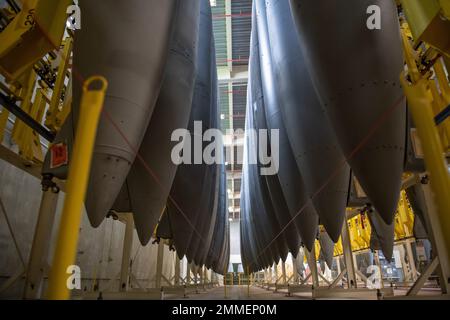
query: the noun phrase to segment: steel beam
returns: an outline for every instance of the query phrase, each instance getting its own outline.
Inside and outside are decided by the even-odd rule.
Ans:
[[[119,220],[125,223],[125,232],[123,242],[122,258],[121,265],[120,282],[120,286],[119,291],[126,291],[128,290],[130,274],[130,262],[132,246],[133,241],[134,223],[133,217],[131,213],[123,213],[119,215]]]
[[[177,254],[176,253],[175,263],[175,267],[174,284],[175,286],[180,285],[180,260]]]
[[[294,284],[298,284],[299,282],[299,275],[298,271],[299,271],[297,267],[297,263],[298,255],[294,258],[293,254],[292,256],[293,270],[293,278]]]
[[[186,285],[190,285],[191,281],[191,270],[192,264],[188,262],[186,266]]]
[[[42,192],[42,195],[38,218],[35,229],[34,236],[27,269],[24,295],[24,299],[40,299],[42,294],[44,278],[46,272],[48,268],[48,260],[52,234],[55,221],[56,211],[59,194],[50,189]]]
[[[287,283],[286,266],[284,261],[283,261],[281,262],[282,276],[282,283],[285,284]]]
[[[449,284],[448,282],[450,278],[450,265],[449,254],[446,249],[443,232],[439,221],[438,212],[435,203],[433,193],[429,184],[422,184],[427,212],[426,219],[427,217],[427,222],[426,222],[429,226],[428,230],[432,230],[429,233],[430,240],[433,248],[434,253],[439,257],[439,263],[438,274],[440,278],[440,282],[442,293],[445,294],[449,293]]]
[[[412,281],[416,281],[417,277],[417,273],[416,266],[413,253],[412,250],[411,242],[415,240],[408,240],[406,241],[405,242],[406,252],[410,268],[411,275],[411,279]]]
[[[344,256],[344,259],[347,272],[347,280],[348,288],[357,288],[357,285],[354,265],[353,262],[353,254],[352,252],[350,238],[348,224],[346,221],[343,225],[342,232],[341,236]]]
[[[158,245],[157,258],[157,262],[155,280],[155,287],[157,288],[161,288],[162,272],[163,267],[164,251],[164,244],[162,240],[161,239]]]
[[[316,257],[315,250],[315,246],[314,244],[310,253],[307,249],[305,249],[305,253],[307,257],[307,259],[311,274],[313,287],[315,289],[319,287],[320,286],[319,281],[319,277],[317,267]]]
[[[418,279],[414,284],[408,291],[406,295],[408,296],[412,296],[417,295],[425,283],[434,271],[435,271],[439,264],[439,260],[438,256],[435,256],[429,266],[422,273]]]

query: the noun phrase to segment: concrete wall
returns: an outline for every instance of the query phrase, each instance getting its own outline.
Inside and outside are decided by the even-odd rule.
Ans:
[[[92,278],[100,279],[100,288],[104,287],[111,279],[118,279],[121,262],[123,239],[125,227],[123,223],[109,219],[105,220],[99,228],[93,229],[89,224],[86,214],[83,215],[77,258],[77,263],[81,269],[83,281],[83,287],[90,289],[93,283]],[[27,263],[31,248],[41,197],[41,188],[39,180],[1,160],[0,161],[0,196],[6,208],[7,214],[21,253]],[[149,245],[142,247],[139,243],[135,232],[132,254],[132,272],[139,281],[142,287],[151,287],[155,285],[152,279],[156,272],[157,245]],[[10,277],[23,268],[13,242],[12,237],[7,226],[4,214],[0,211],[0,287]],[[175,252],[170,252],[165,245],[163,269],[163,274],[169,279],[174,275]],[[5,292],[0,294],[0,298],[21,298],[25,280],[21,279]],[[53,233],[50,257],[53,256],[55,239],[64,197],[61,192],[58,202],[57,216]],[[118,280],[112,283],[114,288],[118,288],[119,284]]]

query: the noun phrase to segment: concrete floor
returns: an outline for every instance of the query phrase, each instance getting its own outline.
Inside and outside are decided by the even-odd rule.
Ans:
[[[225,299],[225,290],[223,286],[210,289],[205,292],[201,292],[197,294],[192,293],[186,298],[181,298],[180,296],[170,295],[166,296],[164,300],[311,300],[312,296],[311,293],[297,293],[288,297],[285,289],[276,293],[268,290],[253,286],[249,286],[251,287],[234,285],[235,286],[227,286]],[[322,298],[317,298],[317,300],[331,300],[335,299],[346,300],[376,300],[376,296],[374,293],[360,292],[350,296],[341,296]],[[440,293],[438,289],[429,290],[421,291],[418,299],[432,296],[438,298]],[[403,296],[406,294],[406,290],[399,289],[394,291],[395,297]]]
[[[285,300],[283,299],[304,300],[309,298],[307,297],[298,296],[294,297],[286,297],[286,293],[278,292],[280,293],[275,293],[258,287],[252,286],[249,287],[245,286],[233,285],[235,286],[226,286],[226,293],[227,297],[225,299],[225,290],[223,286],[214,288],[207,291],[196,294],[189,294],[189,297],[183,300],[250,300]],[[167,297],[166,300],[170,300],[172,299],[176,300],[181,299],[178,297]]]

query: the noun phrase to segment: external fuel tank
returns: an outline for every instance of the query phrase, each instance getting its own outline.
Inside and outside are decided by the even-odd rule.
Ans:
[[[296,23],[299,37],[316,90],[332,124],[340,145],[355,175],[374,206],[386,223],[391,224],[399,198],[405,155],[406,108],[399,77],[403,67],[403,59],[396,4],[391,0],[326,0],[320,1],[298,0],[289,0]],[[374,29],[368,22],[374,5],[380,9],[380,29]]]
[[[178,1],[174,22],[173,33],[167,63],[162,86],[154,111],[139,151],[140,158],[135,160],[128,175],[126,182],[135,224],[140,241],[144,245],[148,243],[152,235],[156,225],[166,205],[171,186],[178,166],[171,160],[171,152],[176,143],[171,141],[171,136],[174,130],[187,127],[191,109],[194,89],[196,65],[203,62],[197,58],[197,49],[199,45],[199,35],[200,1],[196,0]]]
[[[174,243],[178,254],[181,259],[190,249],[188,260],[192,262],[192,249],[190,245],[194,233],[198,235],[200,231],[196,224],[202,202],[206,199],[204,195],[210,190],[212,181],[207,175],[208,172],[206,164],[202,162],[201,164],[188,164],[186,163],[179,165],[170,193],[172,201],[168,201],[169,213],[171,219],[174,237]],[[188,129],[191,139],[191,151],[194,156],[194,140],[196,135],[202,135],[210,125],[212,100],[214,99],[213,95],[211,91],[212,85],[212,80],[211,61],[212,57],[211,46],[211,34],[212,26],[211,9],[207,0],[202,0],[201,4],[200,31],[200,40],[201,46],[198,53],[199,64],[196,72],[196,76],[191,114],[188,123]],[[202,131],[197,133],[195,123],[197,121],[202,123]]]
[[[305,203],[298,203],[299,199],[305,200],[305,194],[299,194],[304,190],[293,190],[297,181],[301,182],[301,178],[298,171],[286,133],[283,121],[281,117],[279,102],[279,96],[274,85],[274,74],[272,66],[273,62],[270,51],[269,34],[267,27],[267,20],[265,12],[264,1],[256,1],[256,14],[254,18],[258,29],[258,48],[253,49],[259,54],[260,79],[262,90],[262,100],[264,101],[257,110],[253,107],[256,119],[261,118],[260,122],[265,122],[264,126],[259,124],[258,129],[269,129],[270,132],[275,129],[278,133],[278,172],[273,175],[268,175],[263,177],[266,181],[275,212],[279,221],[288,245],[289,251],[296,256],[301,243],[300,234],[293,219],[298,212],[290,208],[298,206],[298,211]],[[312,212],[316,222],[317,228],[317,217],[314,210]],[[287,199],[284,195],[293,195]],[[270,134],[267,140],[270,141]]]
[[[320,224],[324,225],[330,237],[336,242],[340,235],[344,218],[350,178],[349,169],[340,150],[334,133],[324,113],[313,87],[309,72],[306,67],[307,63],[301,51],[301,44],[298,40],[289,6],[286,1],[267,1],[267,10],[272,52],[276,77],[275,83],[280,93],[280,104],[290,142],[309,197],[313,197],[313,202],[320,219]]]
[[[100,120],[95,144],[88,189],[85,203],[90,222],[95,228],[99,225],[111,208],[125,180],[135,158],[135,154],[141,143],[150,120],[161,86],[168,53],[176,2],[172,0],[161,2],[157,0],[143,1],[138,0],[124,1],[110,0],[100,1],[80,0],[80,7],[83,14],[83,27],[77,31],[74,42],[73,65],[78,75],[86,79],[93,75],[101,75],[108,79],[109,85],[104,104],[104,115]],[[78,108],[82,92],[82,82],[74,81],[73,108],[71,121],[78,119]]]

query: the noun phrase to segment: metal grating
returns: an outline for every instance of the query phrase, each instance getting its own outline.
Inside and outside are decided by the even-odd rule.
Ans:
[[[213,25],[213,29],[215,41],[216,53],[217,66],[227,66],[227,45],[226,28],[225,9],[225,0],[216,0],[216,6],[212,6]]]
[[[235,130],[240,129],[245,130],[245,118],[247,98],[247,84],[241,85],[234,85],[233,88],[233,126]]]
[[[233,65],[247,65],[249,57],[250,51],[251,18],[252,6],[252,0],[242,0],[238,1],[231,1],[232,19],[232,44],[233,42],[232,53]]]

